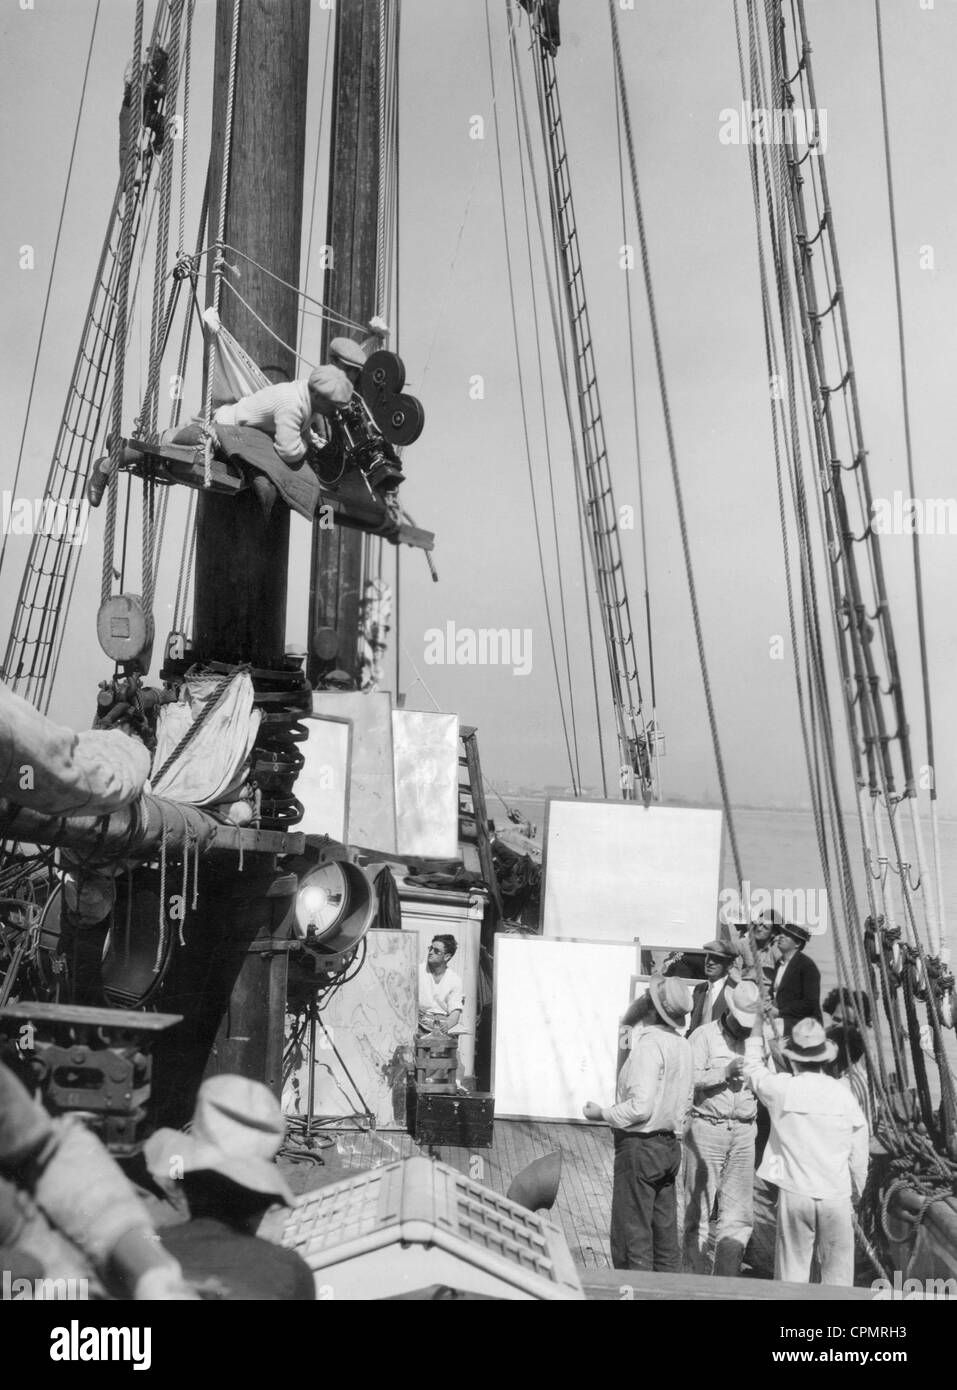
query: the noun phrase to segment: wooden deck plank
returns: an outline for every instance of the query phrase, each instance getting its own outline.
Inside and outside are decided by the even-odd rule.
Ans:
[[[322,1128],[315,1132],[335,1143],[316,1152],[322,1162],[280,1160],[295,1191],[303,1192],[417,1153],[426,1153],[499,1192],[506,1193],[513,1178],[530,1162],[558,1149],[563,1156],[562,1179],[552,1217],[563,1231],[576,1264],[590,1268],[607,1268],[611,1265],[608,1244],[613,1158],[612,1139],[606,1130],[597,1127],[522,1121],[496,1121],[490,1149],[475,1149],[445,1146],[421,1148],[404,1133]]]

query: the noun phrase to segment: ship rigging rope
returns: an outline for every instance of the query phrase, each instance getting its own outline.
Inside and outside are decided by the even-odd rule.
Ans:
[[[269,326],[263,318],[253,309],[251,305],[229,280],[223,280],[225,287],[272,338],[281,346],[291,353],[293,357],[312,369],[316,364],[301,355],[295,346],[287,342]]]
[[[736,878],[739,885],[743,883],[743,872],[722,754],[698,603],[679,465],[676,450],[645,228],[627,91],[625,81],[615,0],[608,2],[616,75],[616,86],[626,142],[651,332],[672,478],[699,662],[720,791]]]
[[[906,863],[903,858],[895,813],[897,802],[887,781],[885,760],[872,757],[872,745],[865,736],[863,745],[868,751],[872,782],[880,781],[880,788],[873,786],[875,806],[875,826],[878,836],[878,852],[883,860],[880,820],[876,813],[877,794],[883,795],[895,851],[903,901],[914,940],[913,957],[920,962],[927,985],[927,1005],[931,1022],[945,1103],[943,1113],[945,1137],[952,1133],[954,1109],[952,1078],[942,1051],[940,1031],[941,1025],[940,1013],[917,930]],[[809,349],[815,341],[815,325],[823,316],[813,314],[813,287],[806,283],[807,271],[801,256],[808,244],[799,201],[801,184],[796,181],[794,171],[797,161],[792,151],[789,171],[785,171],[782,154],[776,149],[777,175],[782,201],[786,204],[803,333],[807,348],[807,367],[812,386],[820,396],[822,390],[823,360]],[[829,732],[829,718],[821,652],[817,671],[812,673],[828,739],[825,755],[827,799],[832,828],[837,842],[845,920],[857,923],[849,856],[840,815],[840,802],[833,748]],[[794,77],[784,78],[789,69],[783,53],[783,26],[780,22],[779,5],[766,0],[765,11],[776,87],[786,96]],[[786,257],[777,258],[777,244],[773,232],[773,200],[770,194],[770,178],[767,171],[767,155],[764,151],[766,185],[769,191],[769,217],[772,227],[772,243],[776,249],[776,262],[783,333],[787,353],[789,349],[792,322],[789,318],[790,289],[786,271]],[[833,227],[822,160],[820,175],[822,191],[823,213],[819,213],[819,235],[827,228],[829,245],[834,262],[837,293],[831,297],[831,308],[841,304],[844,348],[850,363],[850,343],[842,306]],[[886,951],[882,939],[879,960],[885,1008],[891,1029],[891,1040],[900,1073],[902,1056],[899,1046],[900,1024],[893,990],[888,979]],[[847,530],[846,512],[837,514],[845,535],[843,551],[832,545],[831,552],[833,564],[830,571],[834,596],[832,618],[838,628],[837,616],[841,603],[836,573],[837,560],[843,560],[846,574],[854,559],[846,553],[848,539],[855,539]],[[829,465],[832,473],[831,491],[840,487],[839,462],[825,439],[819,418],[811,437],[821,456],[821,477],[826,479]],[[844,957],[840,935],[835,933],[840,974],[846,982],[853,973],[855,986],[860,988],[860,973],[854,952],[856,947],[863,957],[863,946],[856,931],[848,930],[851,959],[851,972]],[[905,962],[904,981],[915,1067],[918,1077],[923,1077],[923,1058],[917,1055],[914,1022],[913,976],[910,964]],[[748,0],[748,7],[752,57],[752,77],[758,97],[757,105],[764,106],[760,85],[761,79],[757,57],[756,24],[753,0]],[[869,896],[873,885],[862,785],[858,802],[865,856]],[[812,109],[816,109],[809,63],[810,50],[804,25],[802,5],[801,16],[804,50],[798,74],[806,73]],[[866,500],[869,496],[863,469],[863,448],[856,452],[853,468],[858,471],[859,494]],[[853,375],[850,369],[842,376],[841,390],[849,384],[856,428],[860,429]],[[868,689],[867,683],[858,679],[858,701],[866,735],[869,712],[864,699]],[[850,696],[850,683],[846,678],[844,684],[849,726],[853,731],[856,727],[855,702]],[[883,592],[879,556],[874,561],[871,571],[877,593]],[[922,1084],[922,1105],[926,1122],[932,1122],[928,1094]],[[826,538],[833,542],[829,513],[822,507]],[[888,620],[888,638],[886,649],[890,662],[894,660],[893,640]],[[811,606],[806,608],[807,620],[816,622],[812,580]],[[791,389],[792,419],[794,410],[793,367],[789,358],[789,382]],[[920,859],[919,823],[910,790],[915,822],[915,835]],[[929,1160],[939,1173],[946,1171],[944,1161],[936,1156]],[[868,1070],[875,1085],[874,1061],[868,1054]],[[847,631],[861,639],[860,633],[854,633],[853,618],[849,614]],[[890,1137],[898,1141],[891,1146],[900,1153],[900,1136],[894,1132]],[[800,529],[802,512],[795,493],[796,511]],[[801,537],[810,559],[806,529]],[[859,673],[859,651],[854,650],[855,668]],[[843,649],[838,631],[838,651],[843,663]],[[899,703],[902,697],[891,685],[891,691]],[[852,744],[852,760],[858,768],[858,760]],[[868,965],[862,960],[863,973],[871,974]],[[824,413],[828,406],[827,395],[823,394]],[[881,1067],[881,1080],[886,1087],[886,1075]],[[856,584],[851,572],[847,577],[850,585]],[[895,1130],[893,1115],[889,1114],[891,1129]],[[783,245],[785,229],[781,226],[781,240]],[[900,738],[903,725],[899,722],[898,733]],[[795,445],[800,443],[795,429]],[[813,642],[809,647],[809,655],[814,649]],[[776,32],[779,36],[776,44],[773,37]],[[862,541],[869,535],[866,529]],[[871,896],[872,916],[874,904]]]
[[[238,46],[241,10],[241,0],[233,0],[225,117],[225,126],[218,210],[218,226],[215,246],[217,252],[213,267],[213,308],[219,314],[224,267],[223,259],[227,201],[229,188],[235,102],[236,76],[238,64]],[[208,488],[213,480],[211,474],[213,446],[212,428],[214,379],[217,356],[218,334],[211,334],[206,367],[207,381],[204,421],[207,427],[204,444],[204,486]]]
[[[123,388],[125,376],[125,353],[123,349],[127,336],[128,295],[134,221],[137,201],[134,187],[142,126],[144,66],[142,62],[142,46],[144,7],[143,0],[136,0],[129,122],[124,177],[124,215],[122,224],[115,335],[114,378],[108,476],[106,487],[107,499],[101,581],[101,603],[107,602],[112,589],[117,503],[117,476],[122,450],[123,406]]]
[[[189,127],[191,96],[191,67],[192,29],[195,0],[188,0],[186,8],[186,24],[184,40],[182,117],[180,134],[181,146],[178,216],[177,260],[181,259],[185,252],[186,217]]]
[[[783,338],[786,358],[791,445],[785,441],[800,547],[807,647],[809,689],[820,707],[820,719],[827,744],[823,755],[828,774],[827,793],[836,787],[833,747],[819,633],[819,622],[805,501],[800,471],[801,446],[794,390],[795,377],[790,335],[795,328],[785,262],[778,238],[766,146],[762,143],[762,155]],[[761,228],[756,157],[751,144],[752,191],[758,238],[758,249],[775,448],[785,568],[797,687],[819,849],[829,899],[833,899],[820,786],[816,779],[804,713],[797,645],[780,472],[775,384],[781,381],[770,324],[770,307]],[[754,26],[750,27],[753,107],[764,110],[765,103]],[[842,871],[841,884],[845,922],[857,920],[852,884]],[[877,1059],[868,1055],[869,1077],[877,1076],[886,1095],[886,1073],[878,1035]],[[846,984],[850,976],[839,933],[835,932],[840,976]],[[743,96],[748,96],[745,85],[739,19],[735,6],[735,21]],[[838,846],[842,870],[849,860],[842,840]],[[854,986],[861,989],[861,980],[852,954]],[[834,830],[834,797],[827,795]],[[812,727],[818,757],[817,733]],[[813,724],[814,700],[809,712]]]
[[[896,817],[898,798],[893,795],[892,769],[886,757],[873,758],[873,770],[885,807],[896,860],[906,924],[910,928],[913,956],[905,962],[905,987],[910,988],[910,971],[918,960],[927,986],[926,1002],[943,1096],[942,1120],[945,1138],[951,1148],[957,1147],[957,1114],[953,1079],[943,1051],[942,1013],[922,943]],[[924,872],[920,823],[913,800],[916,794],[911,773],[904,708],[889,613],[884,593],[879,548],[868,524],[860,540],[873,542],[873,576],[879,600],[878,612],[886,627],[889,664],[892,673],[889,692],[894,699],[898,722],[896,737],[904,760],[907,789],[905,794],[912,800],[913,825],[918,862]],[[822,393],[823,364],[808,316],[813,305],[812,288],[802,277],[799,255],[801,221],[800,188],[792,176],[788,186],[788,209],[791,216],[796,275],[806,336],[816,350],[808,353],[808,367],[823,402],[823,422],[831,430],[828,396]],[[828,237],[838,291],[833,302],[841,311],[844,348],[848,365],[841,385],[849,384],[857,436],[860,441],[860,422],[846,314],[843,307],[835,238],[822,157],[819,171]],[[861,684],[862,709],[866,717],[871,713],[863,697],[870,693],[872,705],[876,703],[873,672],[862,633],[856,623],[848,626],[858,644],[853,654],[871,680]],[[816,108],[803,3],[798,3],[803,47],[801,70],[805,71],[811,108]],[[858,470],[858,485],[865,504],[865,519],[870,515],[870,497],[863,444],[858,442],[852,467]],[[838,518],[843,534],[852,539],[841,492],[840,468],[832,466],[832,492],[837,492]],[[842,554],[855,612],[861,612],[860,592],[851,554]],[[771,51],[777,62],[776,80],[784,87],[782,75],[788,67],[777,45]],[[911,1031],[911,1048],[917,1075],[923,1070],[923,1058],[918,1055],[919,1041]],[[933,900],[928,896],[926,903],[933,947],[934,941]],[[874,711],[878,736],[884,736],[879,703]],[[829,455],[834,453],[832,435],[828,435]],[[778,38],[783,49],[783,25]],[[825,440],[819,435],[819,446],[825,448]]]
[[[517,45],[517,32],[510,0],[507,6],[513,89],[517,94],[516,112],[521,111],[522,131],[534,201],[542,258],[542,266],[552,327],[576,488],[576,511],[578,522],[578,536],[595,711],[595,722],[600,770],[604,797],[608,795],[602,727],[602,713],[597,680],[598,665],[589,596],[591,588],[588,580],[584,520],[585,505],[580,476],[580,462],[567,361],[568,352],[564,328],[557,307],[557,291],[550,272],[550,258],[554,260],[556,282],[560,271],[560,258],[553,240],[551,248],[546,234],[537,174],[535,167],[531,129]],[[563,631],[565,638],[566,664],[573,733],[576,729],[567,632],[564,605],[564,587],[560,579],[560,590],[563,606]],[[554,480],[549,466],[549,484],[556,556],[559,552]],[[547,419],[543,395],[543,413],[547,440]],[[523,198],[527,199],[523,179]],[[538,342],[536,309],[536,338]]]
[[[917,496],[912,444],[906,352],[896,214],[893,179],[881,7],[880,0],[874,0],[889,217],[894,275],[903,416],[909,497]],[[945,906],[943,893],[937,797],[937,782],[932,709],[931,703],[922,572],[917,529],[912,532],[912,553],[916,610],[921,667],[928,766],[931,770],[930,803],[932,826],[934,862],[934,890],[936,894],[941,947],[947,945]]]
[[[301,299],[318,307],[321,312],[319,316],[339,325],[364,333],[368,331],[368,325],[361,324],[331,309],[322,301],[307,293],[300,287],[289,282],[238,248],[229,243],[223,243],[223,250],[239,256],[245,261],[259,270],[280,285],[292,291]],[[228,286],[230,281],[224,281]]]
[[[541,531],[532,464],[532,455],[519,334],[504,182],[490,18],[488,0],[484,0],[487,46],[499,188],[503,225],[505,253],[517,381],[522,421],[525,455],[531,498],[536,542],[552,659],[555,676],[561,722],[568,761],[576,796],[580,795],[581,779],[572,748],[559,670],[557,648],[546,575]]]
[[[655,790],[646,759],[647,736],[622,553],[604,426],[567,155],[557,73],[551,48],[537,25],[536,95],[548,163],[549,199],[555,257],[561,279],[564,316],[571,342],[587,494],[576,471],[576,485],[587,522],[587,536],[602,622],[602,632],[619,748],[622,796],[633,798],[637,781],[643,800],[649,801]],[[577,469],[577,454],[573,449],[573,461]]]
[[[657,734],[656,688],[648,558],[648,550],[642,453],[639,420],[638,383],[633,306],[631,288],[631,270],[625,272],[625,298],[628,333],[629,365],[638,504],[647,644],[652,717],[650,727],[655,733],[653,748],[656,783],[659,799],[661,795],[660,774],[659,741]],[[630,248],[628,240],[620,103],[616,102],[616,129],[620,208],[623,245]]]
[[[79,132],[83,114],[91,62],[102,0],[97,0],[87,53],[65,183],[58,219],[41,317],[36,349],[33,361],[25,411],[12,487],[12,496],[16,496],[18,487],[28,426],[30,417],[57,261],[68,197],[71,186]],[[9,534],[5,532],[0,548],[0,575],[3,567]]]
[[[518,151],[525,239],[529,276],[545,457],[553,541],[557,565],[557,578],[571,731],[578,787],[582,784],[575,700],[571,668],[564,570],[561,560],[557,504],[545,384],[540,319],[532,253],[532,240],[525,166],[527,160],[529,179],[533,190],[543,257],[542,267],[551,309],[555,303],[549,269],[547,244],[544,233],[536,174],[511,9],[508,7],[510,65],[515,129],[515,147]],[[567,418],[571,421],[571,410],[566,381],[562,380]],[[600,734],[601,713],[596,687],[596,728]],[[604,778],[604,749],[599,741],[599,760]],[[519,118],[520,96],[525,136],[524,145]],[[579,524],[579,539],[584,569],[584,541]],[[587,605],[587,575],[584,590]]]

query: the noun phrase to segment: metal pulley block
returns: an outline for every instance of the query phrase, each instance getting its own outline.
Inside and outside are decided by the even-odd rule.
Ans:
[[[153,615],[147,611],[140,596],[133,594],[112,595],[101,605],[97,615],[97,637],[103,651],[111,659],[125,666],[135,666],[145,673],[150,667],[154,634]]]

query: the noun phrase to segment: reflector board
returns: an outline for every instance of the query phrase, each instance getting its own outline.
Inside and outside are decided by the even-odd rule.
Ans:
[[[716,933],[722,840],[722,815],[719,810],[653,806],[647,808],[634,802],[575,801],[549,800],[546,813],[542,923],[544,937],[633,941],[637,938],[652,945],[699,947]]]
[[[334,716],[306,716],[302,721],[309,730],[308,740],[299,746],[304,758],[304,764],[295,782],[295,794],[304,806],[304,815],[297,829],[312,835],[327,835],[335,841],[346,842],[348,833],[349,775],[351,756],[352,725],[349,720]]]
[[[637,952],[633,944],[546,940],[498,934],[495,941],[494,1046],[493,1090],[496,1098],[496,1117],[548,1120],[583,1120],[582,1108],[588,1099],[607,1105],[613,1102],[617,1071],[619,1020],[629,1005]]]
[[[388,693],[318,692],[313,695],[313,714],[351,720],[353,728],[349,794],[347,844],[395,854],[395,809],[391,707],[391,698]]]

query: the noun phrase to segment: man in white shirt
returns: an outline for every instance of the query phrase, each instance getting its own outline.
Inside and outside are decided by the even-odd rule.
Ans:
[[[445,934],[434,937],[428,949],[427,959],[419,969],[419,1033],[438,1032],[450,1033],[459,1022],[464,1008],[464,992],[461,979],[448,965],[457,951],[457,943],[454,935]]]
[[[686,1139],[684,1175],[685,1202],[684,1239],[686,1267],[696,1273],[711,1273],[710,1246],[710,1217],[717,1199],[718,1211],[713,1273],[738,1277],[753,1225],[756,1099],[743,1076],[745,1044],[755,1018],[760,1015],[760,993],[756,983],[747,979],[728,992],[728,1009],[721,1019],[699,1027],[690,1040],[694,1066],[694,1096]]]
[[[633,1004],[622,1019],[622,1026],[646,1025],[632,1034],[630,1050],[618,1076],[616,1105],[607,1108],[589,1100],[582,1110],[588,1120],[607,1122],[614,1131],[615,1152],[610,1244],[613,1268],[680,1272],[681,1260],[677,1224],[675,1180],[681,1163],[681,1140],[693,1085],[693,1066],[690,1045],[680,1034],[692,1002],[687,986],[678,979],[655,977],[650,982],[648,992]]]
[[[788,1282],[809,1283],[813,1257],[817,1256],[822,1285],[853,1286],[854,1269],[853,1204],[863,1193],[869,1160],[867,1123],[862,1109],[848,1088],[824,1073],[822,1068],[836,1056],[836,1046],[827,1040],[822,1024],[810,1017],[798,1020],[780,1052],[794,1064],[795,1074],[772,1073],[765,1064],[761,1014],[757,1016],[745,1049],[744,1074],[758,1098],[768,1107],[772,1129],[758,1175],[779,1188],[774,1278]]]

